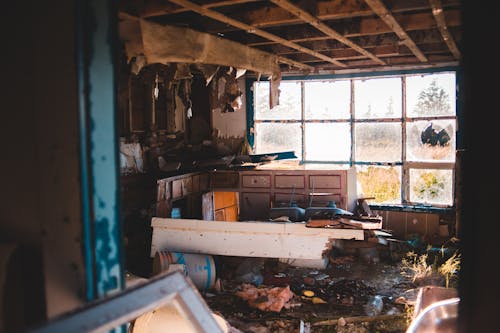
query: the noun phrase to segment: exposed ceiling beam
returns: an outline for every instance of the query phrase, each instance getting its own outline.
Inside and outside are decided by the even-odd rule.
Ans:
[[[379,57],[379,53],[374,51],[379,47],[393,46],[410,51],[405,45],[399,43],[398,37],[393,34],[389,35],[377,36],[367,36],[356,38],[356,43]],[[436,30],[425,34],[419,33],[411,36],[412,38],[422,51],[427,54],[427,46],[432,45],[442,45],[441,49],[449,52],[448,47],[443,42],[441,34]],[[322,52],[336,51],[337,50],[341,51],[350,50],[353,54],[357,52],[337,41],[332,39],[328,40],[305,42],[304,46]],[[271,47],[260,48],[264,51],[284,56],[287,56],[291,54],[302,54],[301,52],[287,48],[278,44],[276,44]],[[340,57],[334,56],[334,54],[324,53],[336,59],[340,60]]]
[[[317,18],[321,20],[333,20],[372,16],[373,12],[369,6],[358,0],[345,0],[341,1],[335,0],[327,1],[311,1],[309,12],[314,13]],[[250,25],[261,28],[283,25],[300,24],[301,20],[296,16],[277,7],[271,6],[266,6],[265,8],[253,9],[239,13],[234,13],[233,17]],[[414,12],[424,10],[430,11],[429,3],[425,0],[408,0],[404,1],[398,0],[393,3],[390,9],[394,13]],[[455,8],[460,4],[460,0],[443,0],[443,8]]]
[[[392,57],[387,59],[388,65],[400,65],[405,64],[403,65],[410,64],[419,64],[423,63],[419,61],[412,56],[408,57],[409,56],[403,56],[399,57]],[[430,65],[433,63],[436,67],[441,65],[441,63],[446,62],[450,62],[455,61],[451,55],[431,55],[426,63]],[[347,62],[348,66],[350,67],[367,66],[371,65],[368,60],[355,60],[353,61]],[[411,61],[413,57],[414,61]]]
[[[394,34],[394,31],[390,28],[379,18],[366,17],[359,20],[353,21],[349,24],[343,26],[343,22],[336,22],[329,25],[338,31],[342,30],[342,34],[347,38],[372,35],[377,35],[389,33]],[[406,32],[421,30],[437,29],[437,23],[429,8],[428,12],[424,13],[399,14],[394,17]],[[456,28],[461,26],[461,15],[460,11],[456,9],[444,11],[448,28]],[[297,36],[299,29],[298,25],[292,25],[285,30],[281,30],[280,36],[294,42],[299,42],[301,41]],[[212,27],[207,27],[208,32],[215,33],[223,33],[229,38],[240,33],[240,32],[231,27],[224,29]],[[254,37],[253,40],[248,40],[247,45],[251,46],[275,44],[275,42]],[[331,39],[331,37],[320,34],[304,36],[302,32],[303,38],[327,39]],[[273,29],[266,29],[272,33]]]
[[[385,53],[378,50],[388,47],[396,47],[404,54],[414,54],[404,45],[399,43],[399,38],[394,34],[387,34],[382,36],[365,36],[356,39],[356,43],[383,60],[386,60]],[[335,40],[331,39],[329,40],[315,41],[302,44],[306,47],[316,50],[324,54],[340,61],[345,62],[345,55],[356,55],[366,59],[366,57],[341,43]],[[412,38],[423,52],[428,56],[436,52],[443,54],[449,53],[448,46],[444,43],[441,35],[437,29],[425,33],[421,32],[411,35]],[[293,59],[300,62],[310,64],[310,61],[304,61],[304,59],[311,59],[311,56],[285,47],[279,44],[275,44],[271,46],[259,47],[263,51]]]
[[[205,8],[186,0],[170,0],[171,2],[185,7],[201,15],[206,16],[224,23],[229,24],[238,28],[259,36],[279,43],[302,52],[310,54],[316,57],[332,63],[340,67],[346,67],[343,63],[320,53],[306,48],[275,35],[238,21],[212,10]]]
[[[190,10],[184,7],[178,8],[172,8],[171,4],[170,6],[169,6],[160,2],[153,2],[149,1],[145,7],[141,17],[145,18],[180,13],[188,11]],[[254,2],[263,1],[261,0],[228,0],[224,1],[218,1],[201,5],[201,7],[206,8],[214,8],[247,3]]]
[[[331,28],[309,13],[286,0],[271,0],[273,3],[286,10],[313,26],[327,35],[339,41],[355,50],[378,63],[385,66],[385,62],[366,50],[361,47]]]
[[[445,42],[453,55],[457,60],[460,59],[460,52],[457,47],[453,38],[449,32],[448,29],[443,11],[443,8],[440,0],[428,0],[432,8],[432,12],[436,20],[438,28]]]
[[[299,68],[310,71],[314,69],[314,68],[308,65],[283,56],[279,56],[278,54],[278,61],[285,64],[298,68]]]
[[[384,5],[381,0],[364,0],[380,18],[395,32],[402,41],[414,54],[421,62],[426,62],[429,60],[427,58],[405,31],[394,17]]]
[[[414,70],[418,69],[441,68],[453,66],[458,66],[458,60],[451,60],[447,61],[442,59],[438,62],[433,61],[432,56],[429,62],[425,63],[420,62],[413,56],[411,57],[417,61],[413,63],[403,64],[393,63],[389,66],[379,66],[374,68],[367,65],[363,67],[361,63],[359,67],[350,67],[346,69],[333,69],[328,67],[328,65],[324,66],[318,66],[316,70],[317,74],[356,74],[370,72],[370,73],[377,72],[383,72],[389,70],[395,71],[402,70]],[[300,75],[300,73],[287,72],[284,76],[293,75]]]
[[[403,55],[411,55],[412,53],[406,46],[402,45],[387,44],[385,45],[372,45],[365,48],[379,57],[387,57],[387,55],[392,55],[396,56]],[[327,54],[338,59],[354,58],[365,59],[366,57],[349,48],[334,48],[332,49],[324,49],[323,51]],[[421,49],[428,53],[436,53],[445,54],[449,52],[449,51],[445,44],[441,41],[437,43],[430,43],[419,45]],[[308,62],[319,61],[317,59],[302,53],[275,53],[278,55],[290,57],[300,62]]]

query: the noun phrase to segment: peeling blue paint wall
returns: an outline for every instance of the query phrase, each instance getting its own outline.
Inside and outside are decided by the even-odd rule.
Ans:
[[[116,56],[117,31],[115,1],[78,1],[78,45],[77,58],[79,79],[81,164],[84,246],[87,276],[87,299],[91,300],[109,295],[124,288],[123,243],[120,209],[118,149],[116,98],[116,70],[115,66]]]

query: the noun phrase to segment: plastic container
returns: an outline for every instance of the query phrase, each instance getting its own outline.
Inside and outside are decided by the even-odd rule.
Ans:
[[[180,264],[185,265],[185,273],[192,281],[199,290],[208,290],[214,288],[216,277],[216,272],[215,263],[213,257],[209,255],[203,254],[184,253],[165,251],[160,251],[155,254],[153,261],[153,273],[156,274],[169,269],[169,265],[174,264]]]
[[[181,218],[181,209],[177,207],[173,207],[175,208],[172,208],[171,214],[171,218]]]

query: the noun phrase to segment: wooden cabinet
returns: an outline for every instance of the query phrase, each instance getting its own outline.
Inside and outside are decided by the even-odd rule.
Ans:
[[[304,208],[311,206],[326,206],[329,202],[334,201],[337,207],[354,212],[356,201],[356,186],[355,169],[322,170],[255,170],[239,172],[240,179],[237,187],[233,172],[217,171],[211,174],[212,179],[225,179],[232,178],[230,189],[240,192],[240,220],[268,220],[270,208],[282,205],[289,205],[292,201]],[[218,190],[223,190],[219,186]]]
[[[194,218],[199,215],[208,220],[240,221],[261,220],[268,220],[271,207],[287,205],[293,202],[304,208],[326,206],[329,202],[334,201],[337,207],[354,212],[356,201],[356,182],[355,169],[321,170],[262,170],[240,171],[223,170],[183,175],[160,180],[158,182],[157,217],[169,217],[172,207],[187,200],[186,207],[187,214],[182,214],[183,218]],[[197,210],[196,205],[200,206]]]
[[[238,221],[239,215],[239,192],[209,192],[202,195],[202,203],[203,219],[208,220],[225,221],[234,222]]]

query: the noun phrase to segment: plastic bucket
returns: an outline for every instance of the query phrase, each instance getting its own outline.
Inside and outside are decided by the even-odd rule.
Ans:
[[[184,271],[185,275],[189,277],[198,289],[203,290],[208,290],[214,287],[216,276],[215,262],[212,256],[204,254],[183,253],[167,251],[157,251],[153,260],[153,273],[156,274],[160,272],[168,270],[170,264],[181,264],[185,266],[185,270]]]

